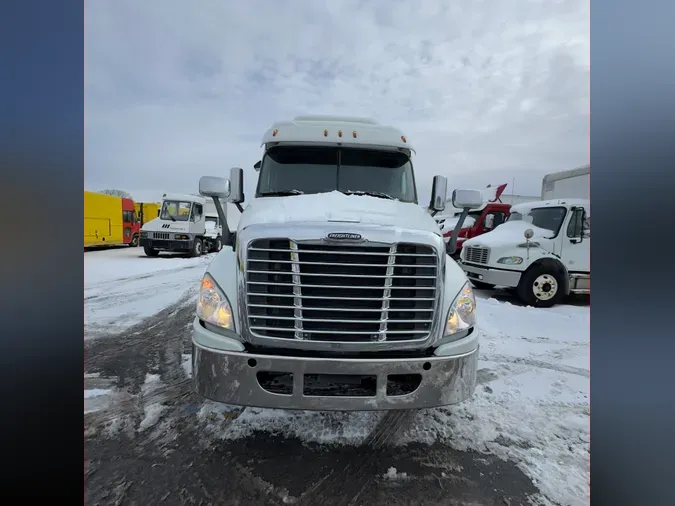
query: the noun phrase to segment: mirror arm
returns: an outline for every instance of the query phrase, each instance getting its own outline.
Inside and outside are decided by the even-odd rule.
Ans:
[[[243,208],[240,203],[235,203],[235,205],[241,214],[242,213],[244,212]]]
[[[218,215],[220,220],[223,233],[223,245],[226,245],[234,247],[234,234],[230,230],[228,224],[226,215],[224,210],[218,197],[212,197]]]
[[[456,252],[457,246],[457,241],[458,235],[467,216],[471,208],[464,208],[456,226],[452,232],[451,236],[447,244],[446,250],[448,255],[452,255]]]

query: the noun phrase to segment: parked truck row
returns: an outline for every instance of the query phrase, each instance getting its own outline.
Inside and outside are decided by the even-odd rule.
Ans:
[[[452,193],[454,227],[444,234],[433,216],[442,216],[447,204],[447,178],[434,176],[428,212],[419,205],[413,166],[414,147],[401,131],[368,119],[330,116],[304,116],[271,125],[262,138],[263,156],[253,167],[258,174],[254,198],[244,206],[243,169],[233,167],[229,178],[205,176],[199,180],[199,194],[165,194],[157,217],[143,224],[138,236],[147,256],[156,256],[161,251],[185,251],[196,257],[206,251],[218,251],[202,277],[192,329],[193,387],[198,394],[214,401],[247,406],[313,410],[367,410],[427,408],[458,403],[468,399],[475,391],[479,348],[475,298],[472,287],[512,286],[531,305],[550,306],[566,293],[590,293],[588,246],[590,239],[590,209],[587,199],[560,198],[541,190],[547,200],[513,205],[484,200],[483,191],[456,189]],[[236,229],[230,229],[227,218],[227,204],[235,205],[241,213]],[[546,188],[571,188],[562,176],[544,181]],[[457,262],[451,257],[461,249]]]
[[[135,202],[131,199],[96,192],[84,191],[84,247],[112,246],[127,245],[134,247],[139,245],[141,227],[147,222],[158,216],[158,203],[151,203]]]

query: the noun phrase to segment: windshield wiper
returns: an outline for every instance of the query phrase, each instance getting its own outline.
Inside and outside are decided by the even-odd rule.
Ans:
[[[277,191],[261,192],[259,195],[263,197],[279,196],[283,196],[300,195],[305,193],[299,190],[294,189],[292,190],[283,190]]]
[[[341,191],[341,192],[347,195],[354,195],[371,196],[386,199],[395,200],[395,198],[385,193],[372,191],[363,191],[351,190]]]

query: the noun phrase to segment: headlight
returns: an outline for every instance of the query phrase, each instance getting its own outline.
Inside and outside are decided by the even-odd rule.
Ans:
[[[476,321],[475,312],[476,305],[475,296],[468,281],[463,287],[451,305],[447,317],[444,335],[451,335],[474,326]]]
[[[497,260],[497,263],[509,265],[517,265],[522,263],[523,262],[523,258],[522,257],[514,256],[509,256],[507,257],[502,257]]]
[[[148,237],[148,232],[142,231],[141,232],[141,237],[144,238]]]
[[[207,272],[202,279],[201,283],[197,308],[197,315],[201,320],[225,329],[234,330],[233,317],[232,310],[229,302],[226,297],[209,274]]]
[[[539,247],[540,244],[538,242],[534,242],[530,241],[531,242],[522,243],[517,245],[518,247],[523,248],[535,247]]]

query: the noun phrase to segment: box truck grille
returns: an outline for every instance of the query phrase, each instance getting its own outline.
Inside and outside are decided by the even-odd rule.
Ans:
[[[472,263],[483,264],[487,264],[489,257],[490,248],[480,247],[475,247],[467,246],[469,247],[464,247],[465,253],[464,261]]]
[[[249,329],[256,336],[263,337],[348,342],[425,340],[430,333],[437,299],[438,258],[431,246],[416,244],[400,243],[389,246],[363,246],[296,243],[287,239],[258,239],[249,244],[245,276],[247,289],[246,301]]]
[[[164,240],[169,240],[170,236],[170,233],[164,232],[153,232],[153,239]]]

